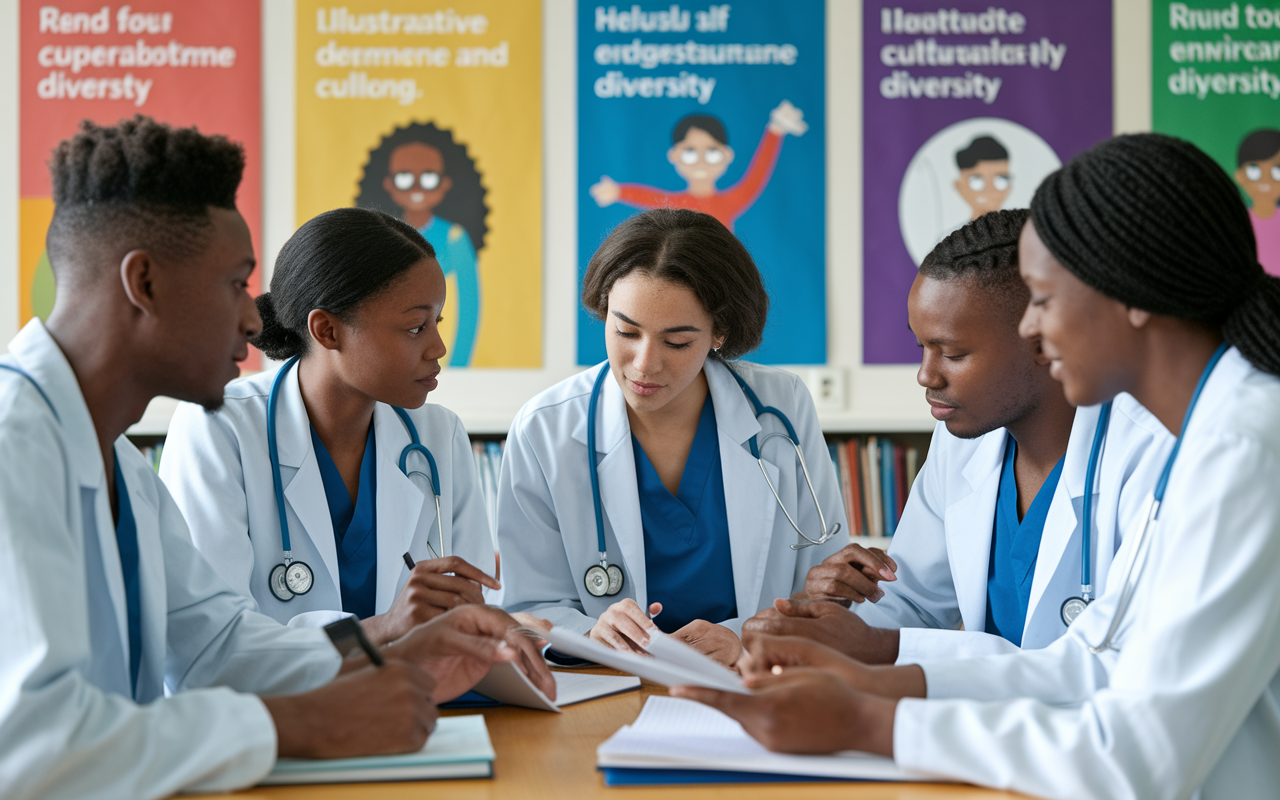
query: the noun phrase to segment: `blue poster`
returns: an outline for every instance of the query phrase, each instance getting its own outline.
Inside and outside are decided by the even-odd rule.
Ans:
[[[739,0],[730,4],[686,5],[652,2],[603,6],[580,0],[578,25],[579,125],[579,287],[591,256],[611,229],[637,211],[666,206],[698,209],[716,216],[744,242],[760,269],[771,301],[764,343],[747,358],[766,364],[820,364],[826,362],[825,12],[823,0]],[[579,305],[577,361],[585,366],[605,359],[604,327]]]

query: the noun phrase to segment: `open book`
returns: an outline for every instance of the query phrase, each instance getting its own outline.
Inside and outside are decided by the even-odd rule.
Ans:
[[[646,649],[648,656],[615,650],[578,633],[554,626],[544,637],[557,652],[589,660],[665,686],[691,685],[744,694],[749,693],[738,674],[689,646],[682,641],[657,630],[650,631],[650,642]]]
[[[634,724],[625,726],[597,748],[597,763],[607,773],[612,769],[622,773],[617,780],[606,779],[610,785],[633,783],[683,783],[681,772],[714,770],[725,773],[729,782],[752,780],[752,776],[790,776],[839,780],[916,781],[938,780],[902,770],[890,759],[851,750],[826,756],[797,756],[770,752],[749,736],[739,723],[715,709],[689,700],[651,695]],[[637,776],[637,770],[651,771],[653,775],[666,774],[668,781]],[[745,777],[732,773],[749,773]]]

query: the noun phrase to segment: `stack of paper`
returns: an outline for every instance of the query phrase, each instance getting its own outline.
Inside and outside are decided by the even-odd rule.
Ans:
[[[262,785],[338,783],[492,777],[492,765],[495,755],[482,715],[440,718],[425,747],[416,753],[402,755],[319,760],[295,759],[280,759],[270,774],[262,781]]]
[[[681,772],[711,770],[726,773],[748,773],[761,776],[789,776],[835,780],[919,781],[933,779],[906,772],[895,765],[891,759],[847,750],[830,756],[798,756],[770,752],[749,736],[735,720],[710,707],[685,699],[651,696],[635,723],[622,728],[597,749],[598,766],[604,769],[609,784],[640,782],[684,782]],[[641,770],[651,773],[649,777],[637,779],[635,773]],[[724,780],[741,781],[743,777],[731,776]]]
[[[546,697],[513,662],[498,662],[492,666],[488,674],[473,688],[476,693],[505,704],[557,712],[564,706],[640,688],[640,680],[634,677],[563,673],[552,673],[556,683],[556,698],[554,702]]]
[[[749,693],[743,686],[739,675],[679,640],[655,629],[651,633],[650,643],[646,648],[648,656],[615,650],[578,633],[561,628],[554,627],[543,636],[557,652],[589,660],[665,686],[690,685],[744,694]]]

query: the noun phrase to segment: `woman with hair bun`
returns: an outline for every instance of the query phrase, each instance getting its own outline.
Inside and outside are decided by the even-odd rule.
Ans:
[[[1038,187],[1020,243],[1020,269],[1032,295],[1020,329],[1025,338],[1040,336],[1070,403],[1088,406],[1128,391],[1178,439],[1152,494],[1145,525],[1126,533],[1103,595],[1078,616],[1064,637],[1042,651],[888,668],[869,668],[815,644],[767,637],[752,640],[749,683],[757,693],[738,696],[685,687],[674,693],[715,704],[771,749],[815,753],[852,749],[888,754],[908,769],[1052,798],[1273,798],[1280,782],[1280,492],[1280,281],[1259,266],[1248,214],[1231,180],[1209,157],[1188,142],[1156,134],[1118,136],[1078,156]]]
[[[287,362],[279,371],[246,377],[227,386],[222,407],[213,413],[186,402],[175,412],[159,470],[188,522],[196,545],[231,588],[255,600],[260,611],[290,625],[321,626],[353,613],[376,643],[394,640],[417,624],[462,603],[483,603],[482,588],[498,589],[494,548],[469,439],[458,417],[441,406],[423,403],[436,384],[445,347],[437,328],[445,301],[445,278],[431,246],[413,227],[377,210],[345,208],[324,213],[303,224],[279,252],[269,292],[256,299],[264,330],[251,341],[272,359]]]
[[[499,480],[498,537],[508,581],[504,601],[510,611],[530,613],[624,651],[643,649],[655,629],[675,635],[727,665],[737,662],[741,623],[775,600],[803,589],[807,570],[845,545],[847,525],[833,469],[808,390],[794,374],[737,360],[761,342],[769,300],[751,255],[726,227],[710,215],[689,210],[659,209],[636,215],[615,228],[592,257],[583,284],[582,303],[605,324],[608,361],[567,379],[527,402],[511,426]],[[793,441],[804,449],[813,495],[797,457]],[[793,428],[790,437],[780,417],[759,411],[761,405],[781,411]]]

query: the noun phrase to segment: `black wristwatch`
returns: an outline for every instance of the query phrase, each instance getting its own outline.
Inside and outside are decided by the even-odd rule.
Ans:
[[[380,666],[384,665],[384,660],[377,648],[369,641],[357,619],[353,616],[349,616],[325,626],[324,630],[341,656],[345,658],[358,651],[363,651],[375,666]]]

